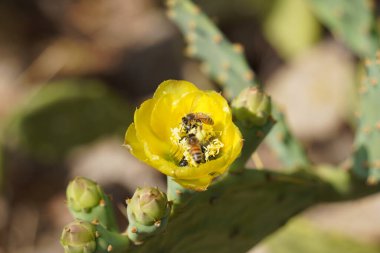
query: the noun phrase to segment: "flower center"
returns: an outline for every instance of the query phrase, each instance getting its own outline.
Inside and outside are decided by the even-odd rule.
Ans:
[[[200,164],[217,158],[224,145],[219,139],[222,132],[214,130],[214,123],[212,119],[209,115],[199,112],[196,113],[190,113],[184,116],[181,123],[176,127],[171,129],[172,134],[171,138],[174,148],[172,154],[172,156],[177,164],[182,167],[185,166],[191,166],[196,167]]]

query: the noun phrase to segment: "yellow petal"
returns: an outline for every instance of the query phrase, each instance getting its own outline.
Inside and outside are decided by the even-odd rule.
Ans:
[[[182,80],[168,80],[163,82],[158,86],[158,87],[155,92],[153,98],[158,98],[164,95],[168,94],[172,94],[178,97],[184,95],[189,92],[196,91],[199,89],[193,84],[189,82]]]
[[[180,124],[182,115],[175,112],[176,108],[173,104],[174,102],[171,96],[165,95],[157,98],[151,115],[150,126],[153,132],[162,140],[168,143],[170,142],[170,138],[172,134],[172,129],[176,127]]]
[[[175,181],[184,187],[190,189],[197,191],[203,191],[207,190],[207,188],[211,183],[213,178],[208,176],[205,177],[204,177],[193,179],[174,179]]]
[[[135,126],[133,122],[128,128],[125,137],[125,146],[127,146],[132,154],[136,157],[143,161],[146,160],[145,154],[143,148],[142,143],[137,139]]]
[[[162,155],[170,150],[168,142],[152,131],[151,124],[150,122],[151,118],[152,111],[156,101],[153,99],[149,99],[144,102],[136,111],[134,116],[134,120],[136,131],[137,138],[144,143],[149,143],[149,148],[152,153],[156,155]]]
[[[128,129],[126,135],[126,144],[132,147],[132,154],[163,173],[174,178],[179,183],[184,187],[200,191],[206,190],[208,186],[215,177],[222,175],[241,152],[242,144],[241,134],[237,127],[232,123],[232,118],[231,111],[226,100],[218,93],[214,91],[201,91],[194,85],[185,81],[168,80],[162,83],[157,89],[153,97],[142,104],[140,108],[136,110],[135,115],[134,122]],[[173,157],[176,151],[177,143],[174,145],[171,140],[172,130],[181,126],[182,118],[188,114],[197,112],[208,114],[214,120],[213,131],[220,132],[220,140],[224,145],[218,158],[200,164],[196,167],[191,166],[179,167],[178,160]]]
[[[213,91],[214,92],[199,92],[199,94],[194,100],[191,107],[191,112],[201,112],[209,115],[213,119],[214,123],[214,127],[217,131],[221,129],[226,120],[230,119],[231,117],[228,105],[225,99],[220,100],[221,95]]]

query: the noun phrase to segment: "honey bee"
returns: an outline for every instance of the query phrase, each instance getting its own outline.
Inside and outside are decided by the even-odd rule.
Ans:
[[[188,164],[188,162],[185,158],[184,156],[179,163],[179,166],[182,167],[189,165]]]
[[[204,161],[204,155],[202,151],[202,148],[200,144],[198,139],[196,138],[194,134],[190,134],[188,138],[188,143],[190,147],[189,151],[191,155],[195,162],[199,164],[200,163]]]
[[[214,122],[210,116],[204,113],[203,113],[197,112],[199,113],[190,113],[186,115],[186,116],[182,118],[182,123],[186,131],[187,132],[188,132],[198,123],[203,123],[209,125],[213,125],[214,123]]]

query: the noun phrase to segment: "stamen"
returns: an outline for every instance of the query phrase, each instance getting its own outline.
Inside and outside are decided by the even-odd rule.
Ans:
[[[170,139],[174,148],[171,153],[174,161],[181,167],[189,166],[196,167],[201,164],[217,158],[221,151],[224,145],[219,139],[221,132],[219,131],[215,131],[213,127],[214,123],[211,117],[203,113],[189,113],[183,117],[178,127],[176,127],[171,129],[171,135]]]

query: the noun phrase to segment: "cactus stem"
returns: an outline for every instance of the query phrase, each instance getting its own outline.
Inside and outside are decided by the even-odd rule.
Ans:
[[[113,248],[112,245],[108,245],[107,250],[107,252],[111,252]]]
[[[131,230],[132,233],[137,233],[137,228],[136,227],[132,227]]]

